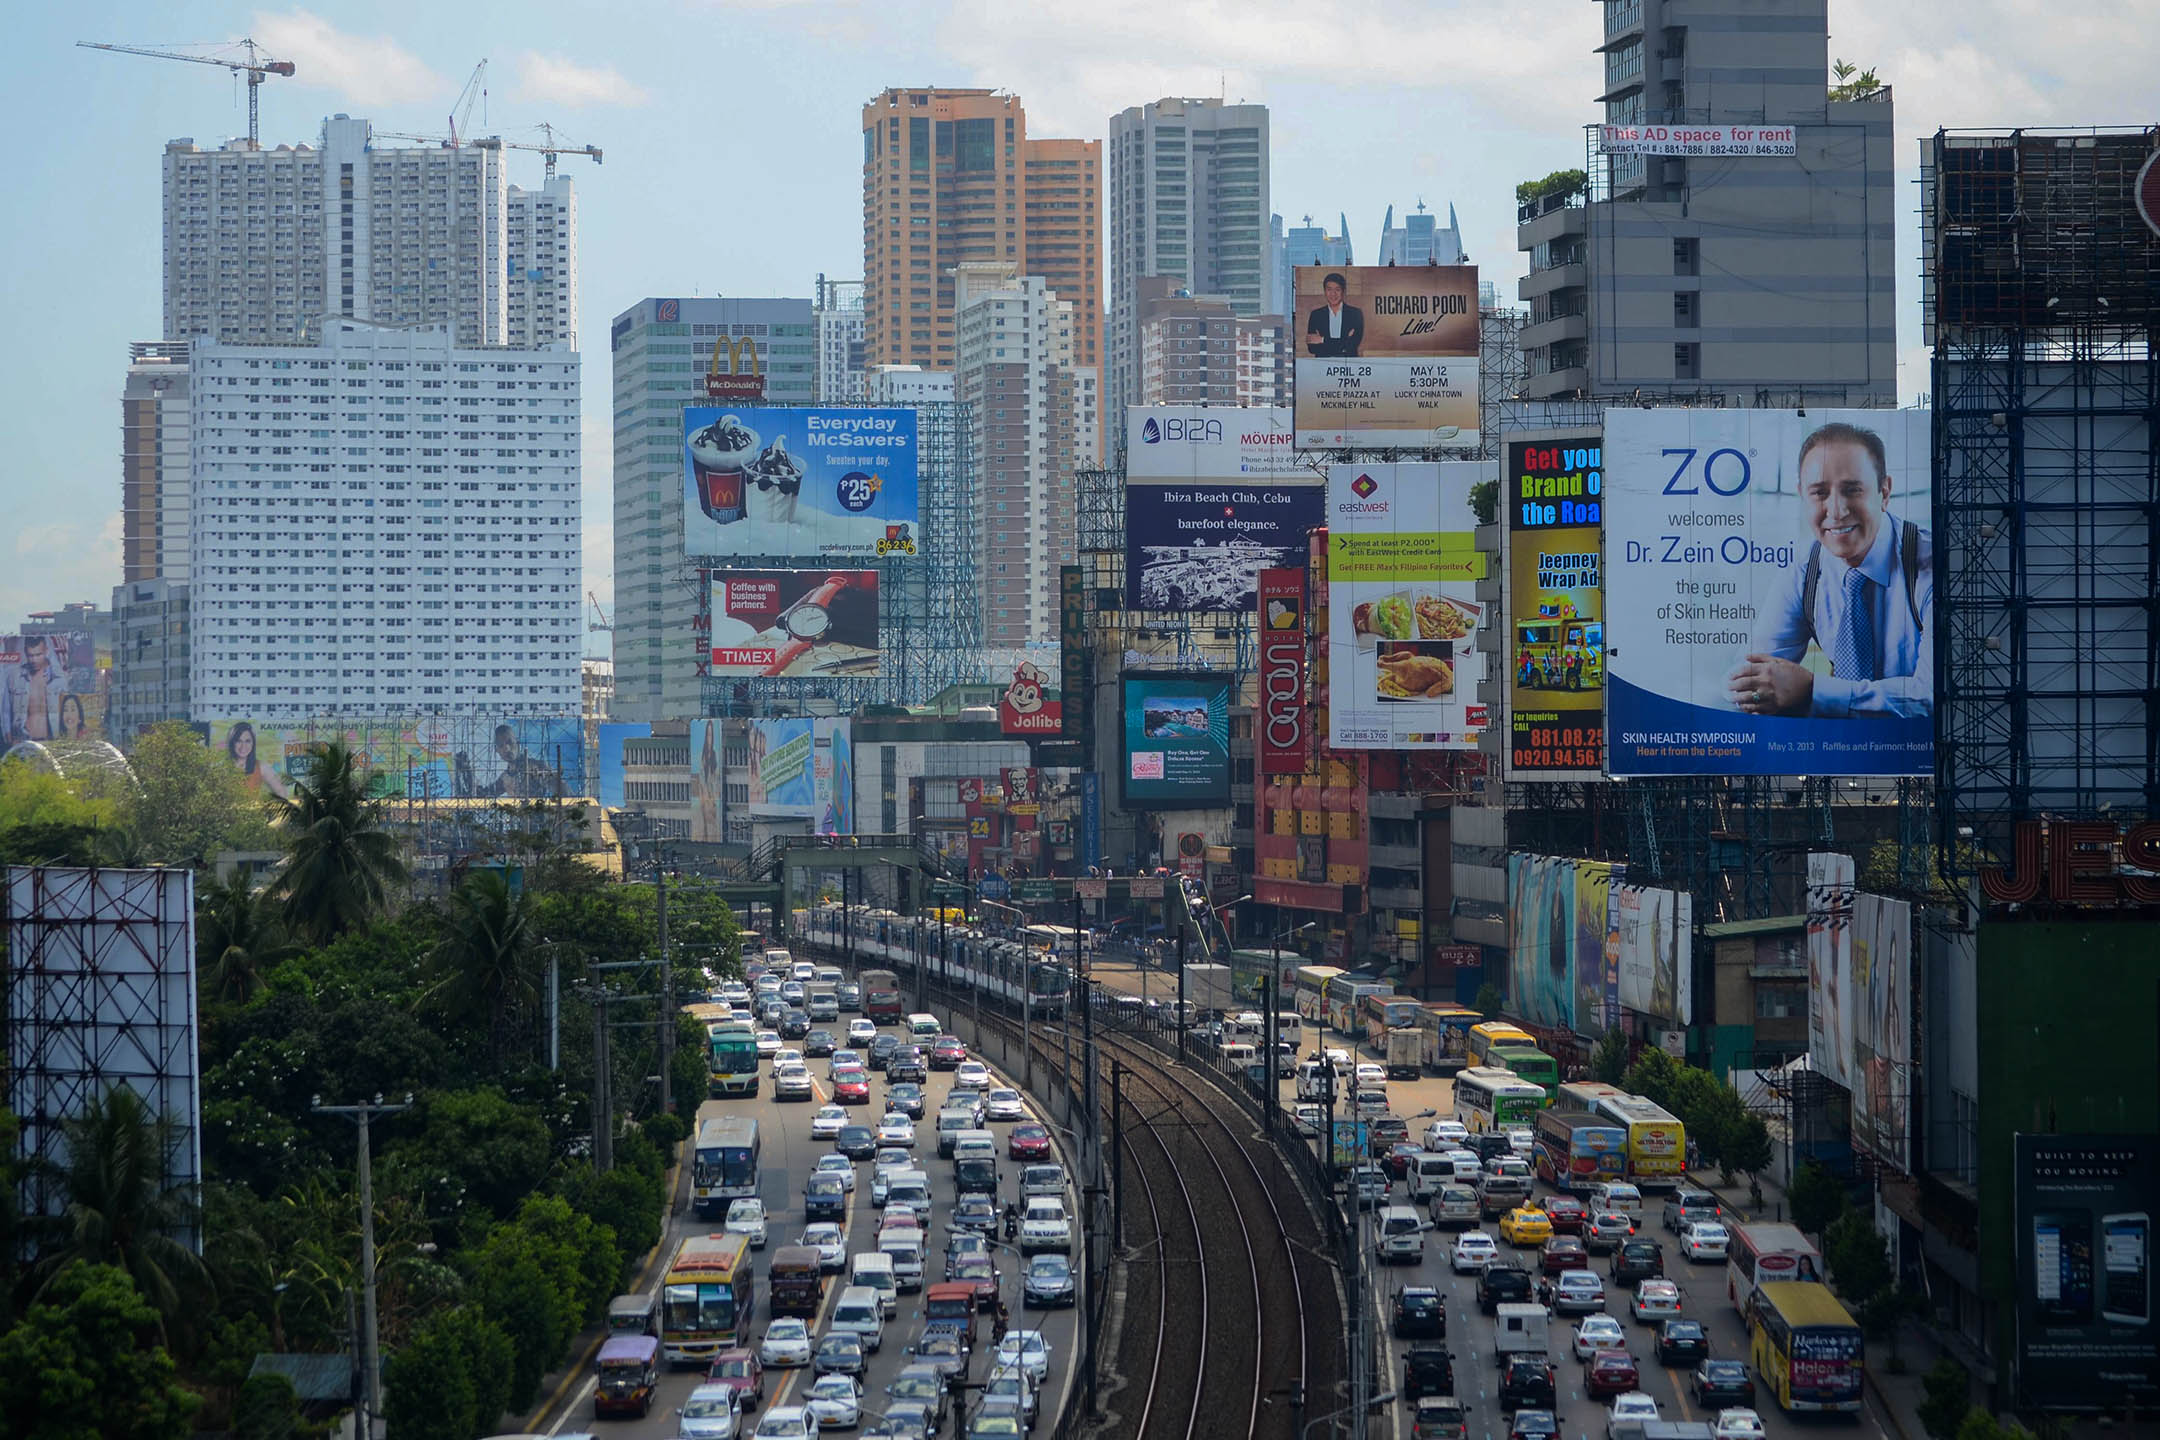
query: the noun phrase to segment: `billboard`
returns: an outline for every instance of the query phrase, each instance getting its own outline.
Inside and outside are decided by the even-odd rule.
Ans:
[[[1064,725],[1063,702],[1058,691],[1046,689],[1041,672],[1031,662],[1023,661],[1016,666],[1012,680],[999,700],[1000,733],[1010,736],[1056,736],[1062,734]]]
[[[1509,668],[1509,779],[1593,782],[1601,778],[1604,759],[1605,612],[1602,577],[1602,458],[1597,432],[1576,437],[1507,445],[1501,503],[1506,534],[1508,631],[1502,648]]]
[[[102,738],[108,673],[98,665],[93,639],[87,631],[0,635],[0,750],[21,742]]]
[[[1809,1042],[1812,1067],[1843,1088],[1853,1089],[1852,951],[1856,872],[1853,856],[1818,852],[1807,856],[1807,913],[1806,942],[1809,994]]]
[[[1636,617],[1640,628],[1624,646],[1608,645],[1608,768],[1613,775],[1928,775],[1934,772],[1934,594],[1928,413],[1920,411],[1629,410],[1608,410],[1603,447],[1608,598],[1611,613]]]
[[[1478,445],[1480,315],[1476,266],[1301,266],[1295,268],[1293,321],[1303,316],[1303,329],[1294,331],[1295,439],[1298,447],[1327,449],[1469,447]]]
[[[1620,1007],[1682,1027],[1692,1023],[1692,896],[1687,893],[1615,883],[1612,894],[1617,980],[1617,1002]]]
[[[1127,809],[1186,809],[1228,805],[1230,797],[1229,730],[1230,676],[1204,672],[1126,672],[1122,678],[1123,737],[1121,774],[1123,803]]]
[[[2014,1391],[2019,1407],[2086,1410],[2151,1409],[2160,1390],[2160,1333],[2155,1326],[2151,1255],[2155,1199],[2160,1193],[2160,1138],[2149,1134],[2018,1134],[2014,1138],[2015,1243],[2016,1247]]]
[[[716,677],[876,676],[881,672],[879,574],[868,570],[829,571],[821,570],[715,571],[710,573],[710,612],[709,673]]]
[[[253,791],[290,799],[292,783],[304,770],[307,751],[316,744],[338,739],[352,750],[368,774],[369,794],[375,798],[532,800],[575,797],[587,793],[579,717],[527,717],[500,721],[463,716],[359,721],[344,725],[334,720],[258,725],[247,719],[220,719],[207,722],[209,748],[223,753]]]
[[[1198,482],[1178,484],[1132,484],[1126,492],[1126,603],[1130,608],[1153,610],[1250,610],[1254,604],[1256,576],[1260,569],[1298,564],[1306,555],[1309,532],[1322,523],[1324,489],[1321,485]]]
[[[1609,863],[1513,853],[1508,858],[1510,1010],[1530,1022],[1589,1032],[1601,1028],[1613,1004],[1609,903],[1615,868]]]
[[[692,556],[791,556],[864,559],[917,553],[919,534],[917,415],[912,408],[689,406],[683,410],[685,551]]]
[[[609,808],[623,808],[626,803],[626,762],[623,746],[624,740],[651,737],[650,723],[604,722],[598,725],[597,794],[602,806]]]
[[[693,719],[689,723],[690,792],[692,803],[691,840],[704,843],[723,843],[726,838],[727,809],[724,760],[725,746],[723,722],[712,719]]]
[[[1317,480],[1317,475],[1295,450],[1291,410],[1281,407],[1134,406],[1128,408],[1125,465],[1127,479],[1187,480],[1290,479]]]
[[[1476,548],[1469,488],[1491,474],[1484,461],[1330,467],[1327,512],[1329,743],[1337,749],[1476,749],[1488,710],[1475,699],[1486,669],[1476,646],[1476,633],[1489,608],[1476,598],[1477,583],[1487,572],[1487,557]]]
[[[748,807],[751,815],[762,818],[800,818],[812,820],[815,833],[854,834],[854,783],[850,721],[846,719],[750,719],[749,723]]]
[[[1852,1047],[1850,1054],[1853,1143],[1902,1171],[1909,1171],[1908,1147],[1911,1074],[1910,1009],[1913,975],[1913,935],[1910,903],[1859,892],[1853,896],[1850,946]]]
[[[1269,568],[1259,573],[1257,618],[1259,711],[1256,718],[1257,772],[1262,775],[1305,775],[1310,765],[1311,713],[1306,704],[1307,603],[1304,568]]]
[[[1796,127],[1788,125],[1706,125],[1607,124],[1601,127],[1600,150],[1607,155],[1672,156],[1683,157],[1791,157],[1797,154]]]

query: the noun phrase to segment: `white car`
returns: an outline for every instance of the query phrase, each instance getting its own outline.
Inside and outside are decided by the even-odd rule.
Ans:
[[[1579,1322],[1572,1333],[1572,1349],[1576,1359],[1586,1363],[1599,1351],[1627,1350],[1625,1331],[1619,1321],[1607,1315],[1592,1315]]]
[[[1668,1319],[1678,1318],[1682,1313],[1682,1299],[1677,1285],[1672,1281],[1652,1278],[1641,1280],[1631,1301],[1630,1308],[1636,1320],[1646,1324],[1655,1324]]]
[[[1752,1409],[1737,1407],[1724,1410],[1718,1414],[1713,1430],[1715,1440],[1764,1440],[1765,1426],[1759,1414]]]
[[[781,1049],[783,1043],[776,1030],[765,1029],[756,1031],[755,1036],[756,1049],[761,1059],[773,1059]]]
[[[836,1272],[844,1268],[847,1262],[847,1248],[845,1235],[839,1223],[820,1222],[805,1226],[798,1241],[800,1245],[819,1251],[821,1270]]]
[[[1608,1416],[1607,1429],[1608,1440],[1633,1440],[1642,1435],[1642,1423],[1661,1419],[1658,1403],[1654,1398],[1640,1391],[1633,1391],[1614,1397]]]
[[[678,1412],[677,1432],[681,1440],[733,1440],[738,1433],[742,1416],[738,1393],[731,1384],[697,1385]]]
[[[815,1092],[809,1071],[799,1064],[775,1068],[773,1079],[774,1095],[775,1100],[785,1099],[810,1100]]]
[[[747,1004],[752,996],[748,986],[740,981],[726,981],[720,986],[719,997],[722,1002],[737,1006]]]
[[[1556,1314],[1602,1312],[1607,1304],[1603,1279],[1588,1269],[1570,1269],[1562,1272],[1555,1280],[1553,1307]]]
[[[1460,1147],[1467,1141],[1469,1134],[1467,1127],[1457,1120],[1436,1120],[1427,1126],[1422,1138],[1423,1147],[1430,1152],[1443,1153]]]
[[[745,1235],[753,1248],[762,1249],[767,1245],[767,1215],[762,1199],[747,1197],[731,1201],[724,1224],[724,1233]]]
[[[813,1347],[807,1323],[799,1318],[789,1317],[772,1320],[760,1345],[759,1361],[766,1369],[807,1367],[811,1363]]]
[[[813,1173],[833,1175],[839,1179],[845,1192],[852,1194],[855,1188],[855,1163],[846,1156],[836,1152],[820,1156],[815,1164]]]
[[[1042,1384],[1046,1379],[1052,1353],[1050,1344],[1040,1330],[1018,1330],[1009,1332],[998,1344],[993,1369],[1017,1364],[1033,1383]]]
[[[1387,1074],[1384,1066],[1372,1063],[1359,1063],[1354,1070],[1355,1086],[1358,1090],[1375,1089],[1385,1090],[1387,1081]]]
[[[866,1018],[858,1018],[849,1022],[847,1036],[850,1046],[858,1046],[866,1047],[875,1042],[878,1032],[876,1024]]]
[[[837,1139],[840,1131],[850,1121],[849,1112],[843,1107],[836,1105],[827,1105],[820,1108],[812,1117],[810,1124],[810,1139],[829,1141]]]
[[[860,1424],[860,1391],[855,1378],[844,1374],[828,1373],[818,1378],[810,1387],[805,1398],[805,1408],[814,1415],[821,1428],[854,1429]]]
[[[955,1071],[953,1085],[955,1089],[983,1091],[991,1088],[993,1081],[989,1068],[980,1061],[970,1060],[961,1063]]]
[[[787,1066],[806,1067],[805,1056],[800,1048],[783,1046],[773,1057],[774,1067]]]
[[[1069,1252],[1072,1241],[1071,1221],[1061,1197],[1039,1195],[1029,1197],[1020,1217],[1018,1235],[1019,1248],[1023,1255],[1044,1251]]]
[[[1692,1262],[1724,1262],[1728,1259],[1729,1233],[1722,1224],[1715,1222],[1696,1222],[1686,1227],[1682,1233],[1680,1247],[1684,1256]]]
[[[1481,1231],[1469,1231],[1459,1236],[1451,1252],[1451,1264],[1455,1273],[1480,1273],[1498,1257],[1498,1247],[1492,1236]]]
[[[1300,1104],[1295,1107],[1294,1116],[1294,1125],[1300,1135],[1307,1138],[1316,1138],[1326,1122],[1326,1112],[1322,1106],[1315,1104]]]
[[[1533,1153],[1535,1142],[1535,1134],[1531,1129],[1524,1127],[1510,1127],[1503,1132],[1513,1154],[1517,1157],[1527,1161]]]
[[[860,1069],[866,1068],[866,1061],[860,1052],[851,1048],[838,1048],[829,1057],[828,1069],[829,1073],[850,1067]]]
[[[1066,1189],[1066,1177],[1062,1166],[1054,1164],[1033,1164],[1022,1167],[1020,1177],[1020,1192],[1023,1198],[1038,1195],[1062,1197]]]
[[[889,1112],[882,1119],[876,1133],[876,1143],[881,1146],[891,1146],[911,1148],[916,1144],[917,1131],[914,1122],[902,1112]]]
[[[1009,1088],[997,1088],[989,1091],[985,1098],[985,1118],[990,1121],[1020,1121],[1028,1118],[1024,1100],[1018,1090]]]
[[[819,1429],[817,1420],[806,1408],[798,1406],[786,1406],[769,1410],[758,1422],[751,1440],[817,1440]]]

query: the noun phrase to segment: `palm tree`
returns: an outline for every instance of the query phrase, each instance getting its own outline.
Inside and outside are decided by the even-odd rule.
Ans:
[[[403,882],[407,873],[394,838],[382,828],[380,804],[367,798],[365,778],[353,753],[339,740],[310,747],[302,774],[293,780],[291,797],[272,800],[273,817],[287,844],[287,858],[275,882],[289,932],[322,944],[363,924],[386,907],[391,885]]]
[[[209,996],[236,1004],[245,1004],[260,986],[265,973],[293,955],[298,949],[287,940],[270,905],[256,892],[247,874],[237,871],[229,881],[210,880],[200,893],[197,909],[198,966]]]
[[[180,1237],[199,1224],[199,1208],[191,1191],[168,1182],[167,1161],[180,1142],[178,1122],[154,1111],[134,1090],[117,1083],[78,1115],[61,1123],[66,1158],[50,1169],[67,1197],[62,1213],[31,1222],[42,1233],[36,1268],[38,1293],[73,1261],[119,1266],[128,1273],[143,1296],[169,1321],[191,1297],[207,1296],[210,1279],[203,1261]]]
[[[485,1026],[487,1053],[492,1061],[500,1060],[514,1022],[529,1013],[541,995],[537,963],[539,939],[532,930],[530,898],[521,890],[514,891],[501,870],[479,870],[470,875],[450,899],[445,936],[437,956],[443,975],[438,987],[454,1017]]]

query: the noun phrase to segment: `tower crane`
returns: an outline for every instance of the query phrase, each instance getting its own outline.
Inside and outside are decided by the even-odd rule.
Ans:
[[[432,143],[448,149],[467,144],[478,148],[511,149],[542,153],[545,157],[546,178],[553,180],[555,172],[557,155],[584,155],[601,164],[603,153],[601,147],[528,143],[502,140],[498,137],[458,138],[443,135],[371,130],[371,134],[377,138],[406,140]],[[552,131],[552,127],[544,125],[540,129]]]
[[[597,164],[602,163],[602,149],[596,146],[578,146],[573,143],[558,143],[559,136],[557,128],[543,121],[536,128],[544,135],[545,144],[535,144],[524,142],[503,142],[505,147],[536,152],[544,155],[545,177],[550,182],[555,176],[558,155],[587,155]]]
[[[293,62],[272,60],[259,55],[256,43],[250,37],[231,43],[245,49],[248,58],[244,61],[148,47],[94,42],[77,42],[78,48],[88,48],[217,66],[246,77],[248,104],[248,137],[251,148],[259,148],[259,87],[267,75],[294,76],[296,68]]]
[[[598,619],[587,621],[588,632],[611,631],[615,628],[611,618],[598,599],[596,593],[589,589],[586,597]]]

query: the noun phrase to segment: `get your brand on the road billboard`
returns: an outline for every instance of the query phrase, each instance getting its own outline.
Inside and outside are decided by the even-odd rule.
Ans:
[[[1933,773],[1933,656],[1935,629],[1928,420],[1924,411],[1613,410],[1607,412],[1604,446],[1606,588],[1610,612],[1630,625],[1608,642],[1608,770],[1614,775],[1923,775]]]
[[[1598,433],[1508,444],[1501,505],[1506,531],[1508,632],[1500,646],[1510,671],[1509,776],[1524,780],[1593,781],[1601,778],[1604,755],[1605,606],[1601,574],[1604,489]]]

